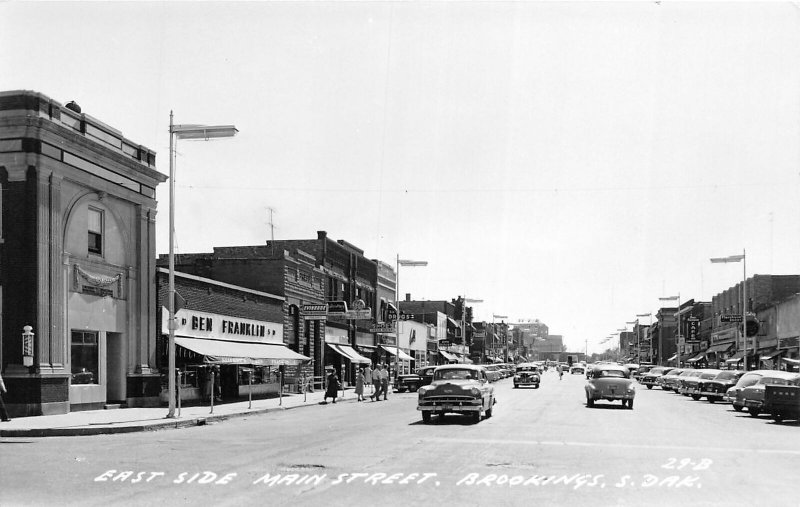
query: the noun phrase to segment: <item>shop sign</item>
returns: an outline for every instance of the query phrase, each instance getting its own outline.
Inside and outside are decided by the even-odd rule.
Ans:
[[[376,323],[370,328],[370,332],[375,333],[395,333],[395,326],[391,323]]]
[[[305,320],[325,320],[327,315],[328,309],[328,304],[302,304],[302,310]]]
[[[283,343],[283,324],[227,316],[218,314],[183,309],[176,313],[176,325],[175,334],[183,337],[215,339],[234,341],[274,343]],[[162,312],[162,333],[168,334],[169,311],[164,308]]]

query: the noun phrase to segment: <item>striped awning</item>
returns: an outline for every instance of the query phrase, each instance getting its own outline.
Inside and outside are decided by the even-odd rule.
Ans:
[[[277,344],[258,342],[248,342],[232,341],[176,336],[175,344],[204,356],[204,363],[217,364],[241,364],[267,366],[274,365],[296,365],[301,364],[312,359],[290,349],[282,344]]]

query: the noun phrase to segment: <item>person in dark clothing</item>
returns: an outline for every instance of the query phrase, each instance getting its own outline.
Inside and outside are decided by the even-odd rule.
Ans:
[[[328,397],[332,397],[333,403],[336,403],[336,398],[338,393],[339,385],[339,380],[335,369],[332,370],[327,379],[327,385],[323,401],[326,402]]]
[[[0,376],[0,419],[4,422],[10,421],[3,399],[3,395],[7,392],[5,385],[3,381],[2,376]]]

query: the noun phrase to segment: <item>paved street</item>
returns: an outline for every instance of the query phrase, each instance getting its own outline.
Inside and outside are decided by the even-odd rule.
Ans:
[[[583,393],[584,378],[547,372],[539,389],[514,389],[508,379],[495,383],[498,400],[493,417],[473,426],[466,417],[451,415],[426,426],[416,410],[416,394],[395,394],[386,402],[339,403],[228,420],[206,426],[150,432],[80,437],[2,438],[1,448],[0,503],[4,505],[63,504],[65,496],[72,505],[129,505],[180,504],[240,505],[248,501],[275,505],[418,505],[431,502],[450,505],[483,505],[500,502],[511,505],[570,505],[592,501],[597,505],[798,505],[795,483],[800,463],[800,432],[797,424],[776,425],[771,420],[733,412],[729,405],[711,404],[657,390],[638,389],[634,411],[623,409],[619,403],[599,402],[594,409],[586,409]]]

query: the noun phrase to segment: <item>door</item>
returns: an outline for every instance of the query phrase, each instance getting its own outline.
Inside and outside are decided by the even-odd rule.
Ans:
[[[121,333],[107,332],[106,335],[106,398],[107,402],[124,402],[126,399],[126,371],[125,366],[126,362],[125,351],[123,336]]]

